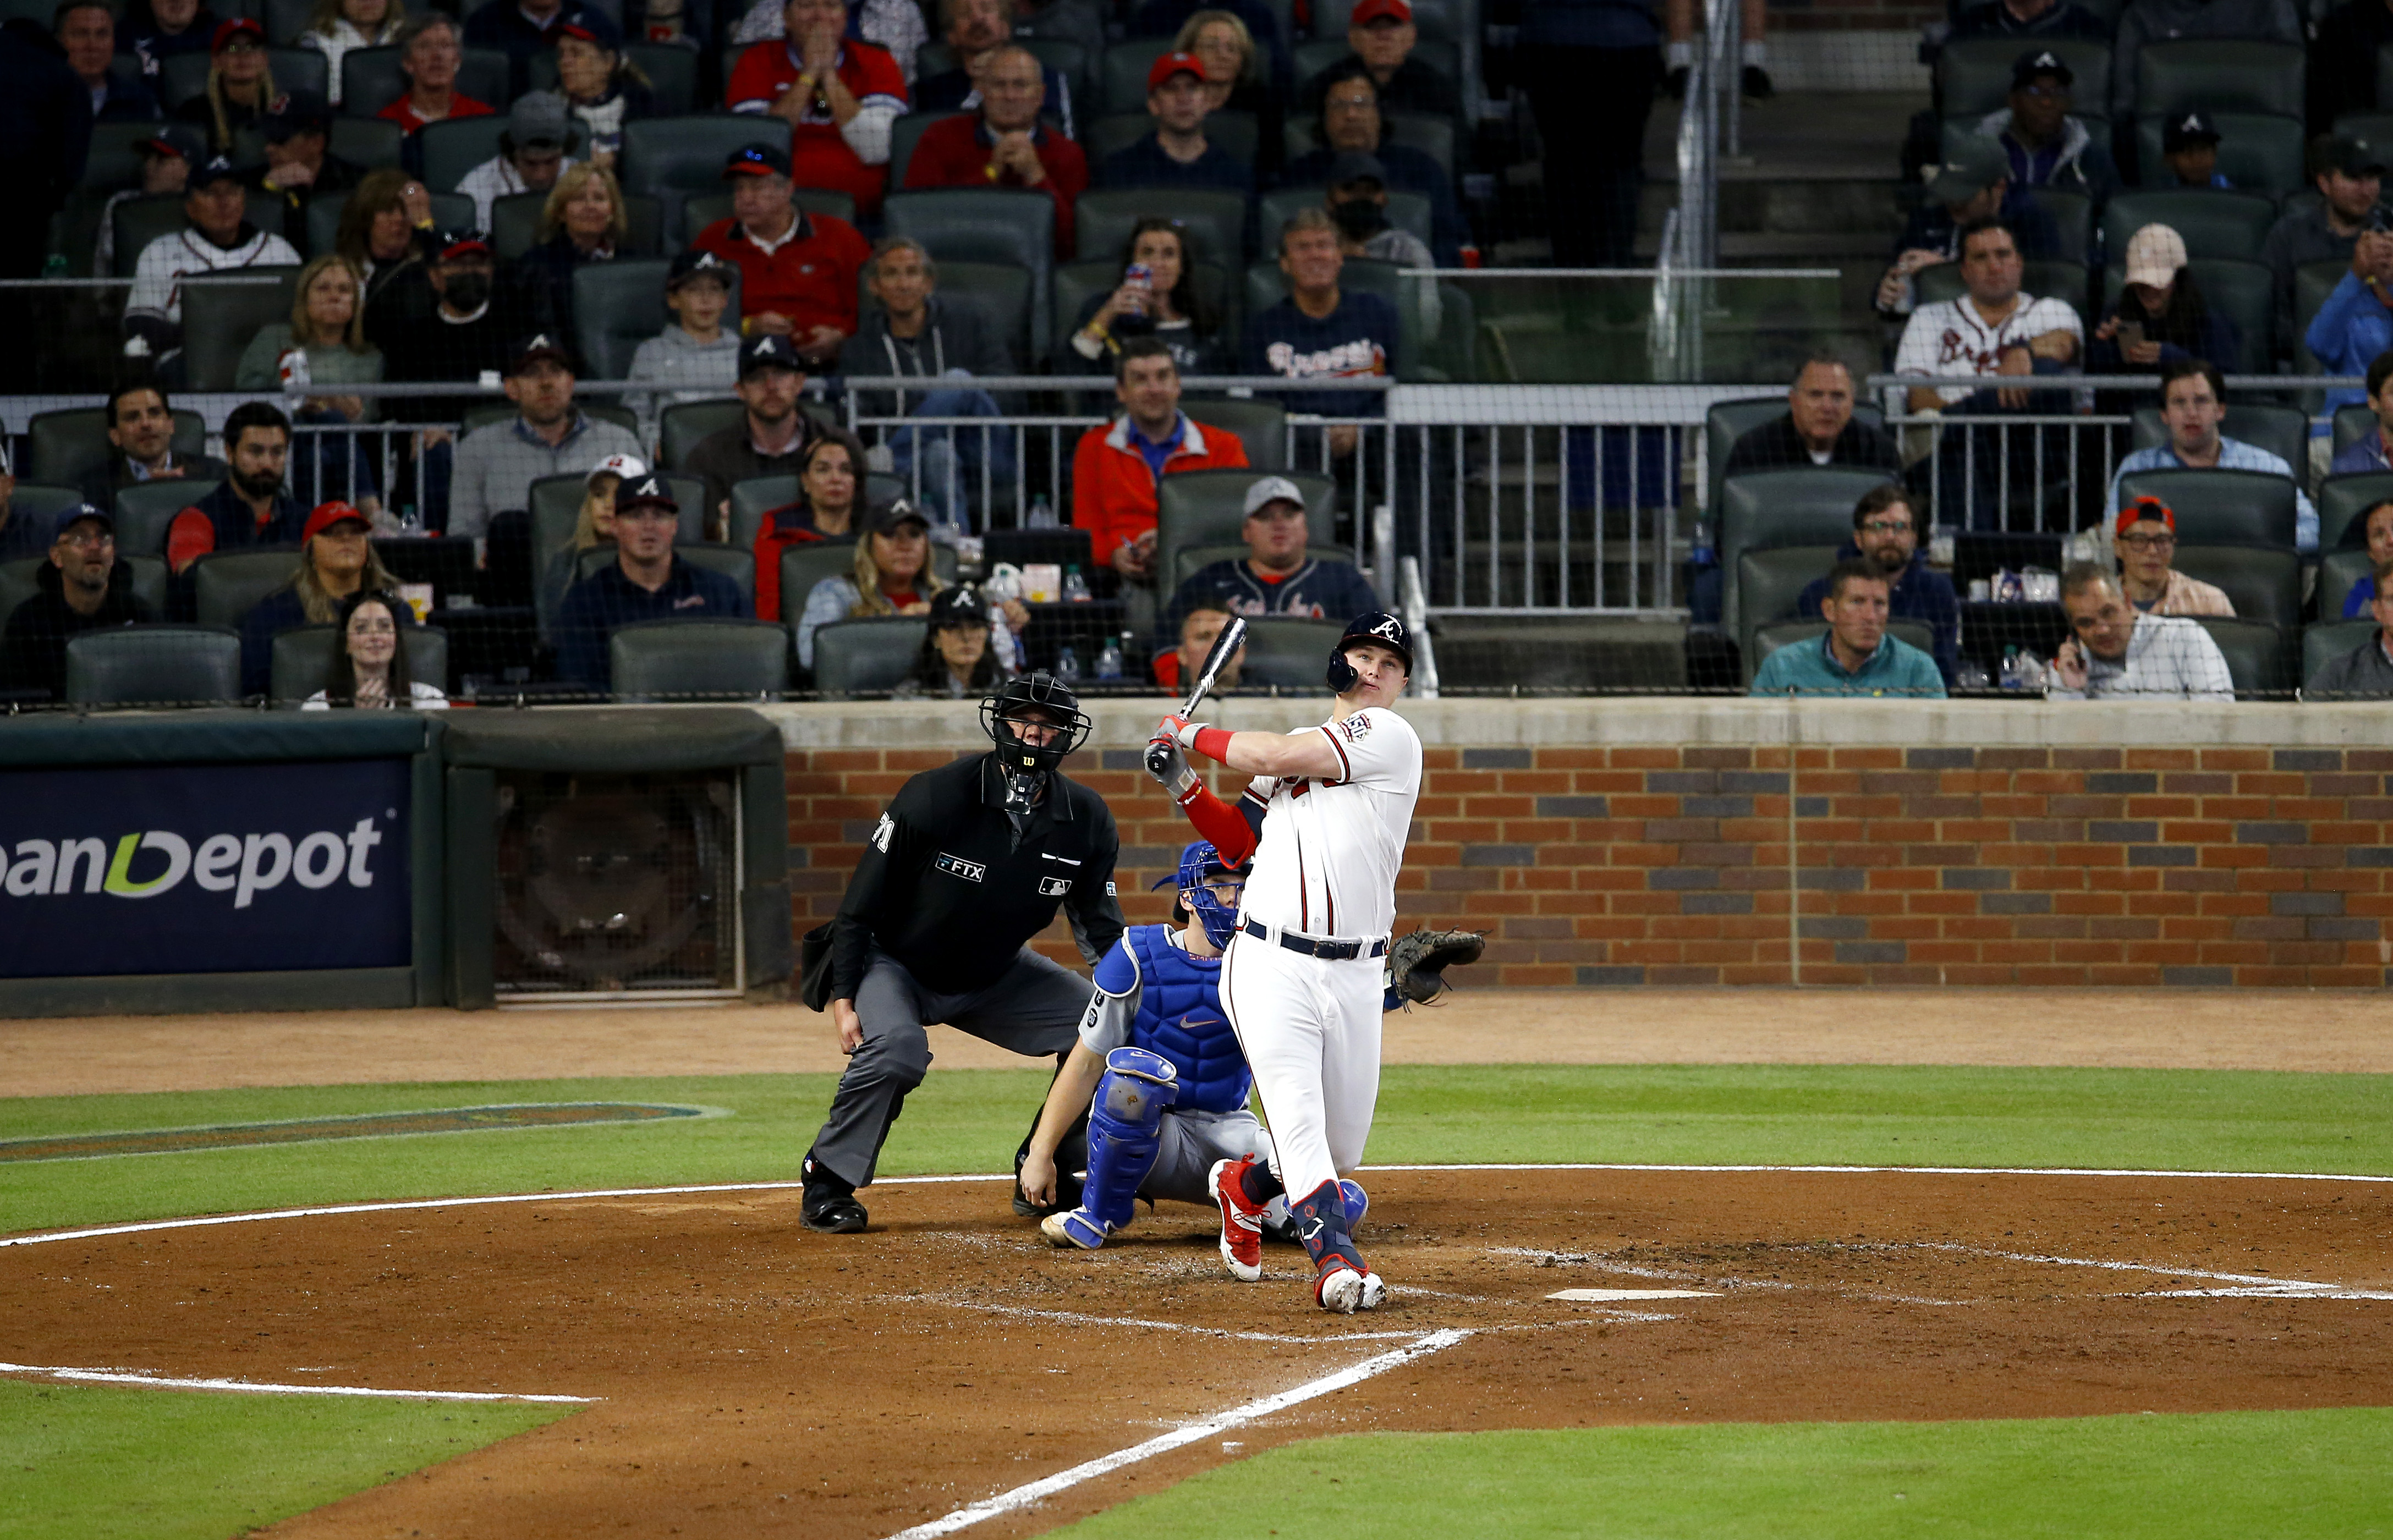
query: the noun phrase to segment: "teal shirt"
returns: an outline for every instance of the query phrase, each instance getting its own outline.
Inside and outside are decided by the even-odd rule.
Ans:
[[[1876,651],[1856,671],[1848,672],[1830,653],[1830,633],[1823,633],[1819,637],[1780,648],[1762,663],[1748,692],[1753,696],[1772,696],[1790,693],[1849,696],[1891,696],[1943,698],[1947,693],[1931,656],[1887,633]]]

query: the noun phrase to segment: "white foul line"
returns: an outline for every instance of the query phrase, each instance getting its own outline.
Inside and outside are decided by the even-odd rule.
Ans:
[[[1352,1385],[1463,1340],[1471,1331],[1451,1328],[1432,1333],[1400,1348],[1277,1394],[1253,1402],[958,1509],[939,1519],[899,1532],[889,1540],[932,1540],[1033,1504],[1108,1472],[1191,1443]]]
[[[1150,1332],[1157,1331],[1189,1334],[1210,1338],[1310,1346],[1328,1346],[1355,1341],[1400,1339],[1413,1337],[1414,1333],[1400,1331],[1350,1334],[1329,1337],[1310,1337],[1202,1326],[1189,1324],[1028,1308],[943,1299],[934,1296],[888,1296],[883,1302],[894,1304],[933,1304],[948,1308],[1094,1326],[1118,1326]]]
[[[276,1394],[320,1395],[361,1398],[460,1402],[588,1404],[598,1399],[566,1395],[394,1390],[359,1387],[279,1384],[235,1379],[170,1377],[142,1372],[87,1368],[42,1366],[0,1363],[0,1374],[41,1376],[63,1380],[114,1383],[147,1387]]]

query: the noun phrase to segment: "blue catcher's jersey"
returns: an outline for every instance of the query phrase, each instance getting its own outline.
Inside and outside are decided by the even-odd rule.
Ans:
[[[1119,944],[1100,960],[1094,976],[1101,994],[1083,1026],[1082,1040],[1098,1051],[1127,1043],[1162,1055],[1173,1064],[1181,1081],[1175,1110],[1223,1113],[1245,1109],[1253,1080],[1218,996],[1220,958],[1195,958],[1170,941],[1166,925],[1144,925],[1126,929]],[[1126,1006],[1128,1021],[1115,1025]]]

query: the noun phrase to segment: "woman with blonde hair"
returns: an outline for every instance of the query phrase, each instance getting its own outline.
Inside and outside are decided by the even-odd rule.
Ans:
[[[421,179],[397,167],[370,172],[345,203],[336,230],[333,250],[362,276],[369,305],[388,282],[412,264],[424,260],[432,228],[430,194]]]
[[[1211,113],[1228,110],[1250,114],[1256,121],[1258,132],[1254,169],[1257,186],[1267,186],[1282,163],[1284,117],[1280,94],[1271,89],[1270,60],[1257,44],[1245,20],[1226,9],[1210,8],[1195,11],[1182,26],[1174,40],[1173,51],[1194,54],[1204,63]]]
[[[931,568],[927,518],[902,499],[875,513],[864,524],[865,533],[857,541],[850,574],[821,579],[808,594],[797,627],[796,643],[801,664],[813,668],[815,633],[823,625],[844,620],[929,614],[932,598],[945,586]]]
[[[370,516],[347,502],[332,500],[314,508],[306,523],[295,568],[288,582],[255,606],[242,622],[242,687],[245,695],[260,695],[269,687],[272,638],[281,632],[313,624],[333,624],[339,618],[343,600],[361,591],[393,591],[397,582],[372,549]]]
[[[262,116],[278,95],[269,72],[265,31],[259,22],[244,18],[224,21],[216,27],[210,47],[210,66],[203,92],[179,107],[173,117],[200,128],[206,137],[210,154],[237,156],[234,137],[243,130],[258,129]]]
[[[342,63],[351,49],[395,45],[408,22],[402,0],[318,0],[305,29],[294,41],[296,46],[322,53],[327,58],[328,98],[336,108],[343,102]]]
[[[585,161],[567,166],[547,196],[537,228],[537,243],[516,261],[516,279],[537,314],[540,295],[545,294],[549,311],[566,338],[574,337],[573,273],[583,265],[614,259],[628,234],[628,212],[620,186],[610,170]]]
[[[278,389],[287,355],[304,359],[307,380],[314,386],[376,384],[383,378],[383,357],[364,339],[364,282],[348,258],[334,253],[314,258],[299,270],[289,322],[266,325],[250,343],[238,363],[235,387],[245,390]],[[307,504],[338,492],[372,514],[380,508],[373,458],[354,437],[335,434],[295,434],[287,474],[295,498]],[[373,414],[371,404],[354,394],[308,394],[293,413],[296,424],[338,427],[368,420]]]
[[[616,489],[623,478],[637,479],[648,474],[646,463],[631,455],[616,454],[600,461],[585,476],[585,489],[573,531],[560,547],[550,553],[541,577],[542,613],[552,616],[558,611],[567,592],[578,579],[581,560],[590,550],[615,545],[614,501]]]

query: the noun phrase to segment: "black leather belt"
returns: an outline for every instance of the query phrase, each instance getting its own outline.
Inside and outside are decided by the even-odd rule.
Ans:
[[[1330,941],[1313,938],[1283,931],[1277,937],[1278,944],[1288,950],[1327,960],[1347,960],[1364,957],[1376,959],[1386,955],[1388,944],[1384,938],[1366,945],[1359,941]],[[1245,920],[1241,927],[1246,933],[1262,940],[1274,939],[1270,928],[1251,920]]]

